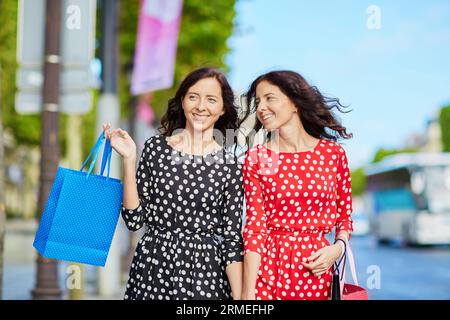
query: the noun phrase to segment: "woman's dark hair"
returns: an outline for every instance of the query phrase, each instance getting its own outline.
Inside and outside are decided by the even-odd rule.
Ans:
[[[182,106],[182,101],[190,87],[191,87],[201,79],[209,78],[213,78],[217,80],[221,87],[224,110],[224,114],[220,116],[213,128],[220,130],[224,137],[226,137],[226,129],[238,129],[238,118],[237,109],[234,103],[234,94],[224,74],[216,69],[214,68],[204,67],[195,70],[188,74],[184,80],[181,83],[175,95],[168,103],[168,108],[164,116],[162,117],[160,130],[162,135],[169,136],[177,129],[184,128],[186,124],[186,120]]]
[[[346,107],[341,104],[337,98],[329,98],[321,94],[317,87],[309,85],[307,81],[298,73],[291,71],[273,71],[258,77],[250,86],[245,96],[246,98],[247,110],[244,119],[251,113],[256,111],[255,105],[256,91],[256,86],[264,80],[278,87],[294,104],[298,111],[297,113],[307,133],[317,138],[326,138],[335,141],[339,138],[347,139],[352,138],[352,134],[347,132],[345,127],[336,118],[332,111],[334,108],[343,113],[348,113],[342,110]],[[254,128],[254,133],[263,127],[261,122],[257,118]]]

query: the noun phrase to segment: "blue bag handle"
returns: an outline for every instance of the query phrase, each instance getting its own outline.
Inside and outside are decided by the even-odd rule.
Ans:
[[[97,140],[96,144],[95,144],[90,153],[85,160],[83,164],[81,169],[79,170],[82,171],[85,167],[86,165],[93,153],[97,151],[100,147],[103,142],[104,137],[102,132],[101,134]]]
[[[109,139],[107,139],[105,145],[103,153],[102,165],[101,166],[100,175],[103,175],[106,164],[107,164],[107,178],[109,178],[110,174],[110,166],[111,162],[112,150],[111,143]]]
[[[97,140],[97,141],[90,153],[84,162],[80,171],[84,171],[83,170],[88,162],[92,155],[94,155],[89,167],[86,178],[88,178],[92,171],[98,156],[100,150],[104,140],[105,140],[104,133],[102,132]],[[110,167],[111,153],[111,148],[109,140],[108,139],[105,145],[103,156],[101,174],[103,174],[104,167],[106,163],[107,161],[108,163],[108,178],[109,176]]]

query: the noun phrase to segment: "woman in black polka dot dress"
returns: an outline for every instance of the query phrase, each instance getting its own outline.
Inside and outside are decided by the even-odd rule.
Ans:
[[[166,115],[161,120],[162,134],[149,138],[145,143],[136,172],[136,146],[126,131],[119,129],[109,132],[109,126],[105,125],[105,130],[113,148],[124,158],[124,190],[122,216],[131,232],[146,226],[146,232],[139,242],[134,255],[124,298],[133,300],[152,299],[240,299],[242,276],[243,244],[241,230],[242,226],[243,186],[241,167],[233,153],[212,139],[217,130],[224,134],[226,130],[237,128],[237,112],[233,104],[234,99],[232,91],[224,75],[214,69],[202,68],[191,73],[181,84],[174,98],[170,100]]]

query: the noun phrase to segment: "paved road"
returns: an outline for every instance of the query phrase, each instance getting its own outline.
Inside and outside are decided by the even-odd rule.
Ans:
[[[6,264],[4,272],[4,288],[3,292],[5,300],[27,300],[31,299],[31,291],[35,284],[35,267],[29,264],[25,265],[15,264]],[[105,299],[110,300],[122,300],[125,290],[125,286],[115,295],[107,297],[98,296],[96,292],[95,279],[96,271],[96,267],[85,267],[86,276],[85,291],[85,300],[101,300]],[[66,288],[67,271],[67,264],[61,262],[58,269],[59,273],[59,286],[63,293],[63,299],[68,299],[68,292]]]
[[[378,269],[380,272],[380,289],[373,288],[368,291],[370,299],[387,299],[406,300],[425,299],[450,300],[450,246],[442,247],[433,247],[405,248],[398,244],[385,245],[381,246],[377,245],[373,238],[369,237],[355,237],[351,239],[352,246],[355,257],[359,281],[364,287],[369,288],[374,284],[373,280],[374,270]]]
[[[402,300],[425,299],[441,299],[450,300],[450,247],[406,248],[399,245],[380,246],[370,237],[361,237],[353,236],[351,242],[356,261],[359,283],[369,289],[369,299],[397,299]],[[9,225],[6,242],[6,260],[3,291],[5,299],[29,299],[35,280],[35,271],[34,264],[35,254],[32,244],[34,233],[34,227],[30,225],[27,232],[19,232]],[[95,270],[91,270],[87,276],[88,288],[94,294],[94,288]],[[64,265],[60,265],[60,276],[61,288],[65,288],[66,270]],[[379,288],[373,288],[377,281],[373,281],[379,270]],[[88,295],[87,298],[99,298],[92,295]],[[123,298],[121,293],[118,299]]]

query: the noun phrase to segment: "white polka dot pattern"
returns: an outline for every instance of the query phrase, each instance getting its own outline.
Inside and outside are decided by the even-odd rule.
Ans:
[[[256,286],[256,299],[326,299],[330,298],[331,270],[317,278],[301,265],[310,255],[329,244],[324,235],[336,227],[336,234],[343,230],[349,233],[353,232],[351,185],[350,173],[345,150],[337,143],[321,138],[314,150],[303,152],[277,152],[269,149],[264,145],[257,145],[248,151],[244,163],[243,169],[246,206],[246,224],[243,232],[245,253],[252,251],[262,255]]]
[[[243,260],[242,215],[244,197],[242,171],[242,165],[233,160],[233,155],[222,149],[214,153],[202,156],[184,154],[173,149],[161,134],[147,140],[138,165],[136,177],[140,202],[139,207],[132,210],[122,207],[122,217],[131,231],[137,231],[145,225],[147,229],[145,234],[139,242],[133,259],[125,295],[125,299],[168,299],[172,300],[201,299],[230,299],[231,291],[225,271],[226,265]]]

